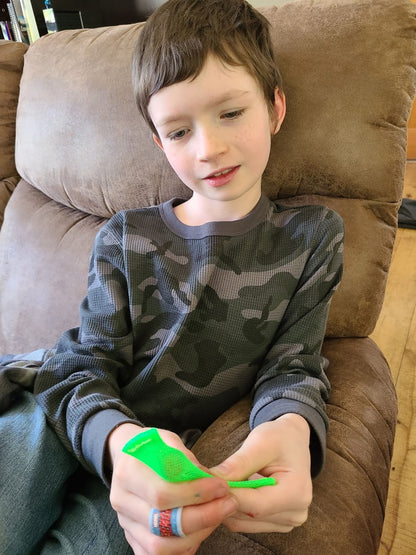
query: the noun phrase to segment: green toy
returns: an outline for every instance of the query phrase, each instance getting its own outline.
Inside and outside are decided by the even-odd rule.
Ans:
[[[122,451],[136,458],[144,463],[165,480],[169,482],[180,482],[189,481],[205,477],[212,477],[212,475],[202,470],[189,460],[184,453],[177,449],[169,446],[164,442],[154,427],[139,434],[133,438],[123,447]],[[260,478],[262,479],[239,481],[228,481],[229,486],[233,488],[257,488],[262,486],[275,485],[277,481],[271,477]]]

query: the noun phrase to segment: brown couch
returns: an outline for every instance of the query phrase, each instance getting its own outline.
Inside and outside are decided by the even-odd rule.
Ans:
[[[403,181],[406,146],[406,124],[415,90],[416,45],[416,5],[406,0],[303,0],[263,11],[271,21],[274,41],[285,84],[288,106],[286,123],[275,139],[264,183],[265,192],[277,201],[292,204],[323,203],[338,211],[346,222],[345,274],[331,309],[323,354],[330,360],[329,375],[333,388],[328,408],[330,427],[326,467],[314,483],[314,499],[307,524],[288,534],[235,535],[220,527],[200,548],[199,554],[369,554],[377,553],[382,529],[397,409],[395,393],[388,366],[378,347],[368,338],[379,315],[390,262]],[[78,305],[86,290],[88,260],[93,238],[104,221],[120,209],[145,206],[187,193],[151,140],[150,133],[137,113],[130,84],[130,55],[142,23],[109,28],[68,31],[42,38],[27,50],[19,88],[25,46],[0,41],[0,209],[8,201],[0,234],[0,354],[20,352],[53,345],[62,331],[78,324]],[[234,450],[247,434],[248,400],[243,400],[211,426],[194,447],[199,458],[209,466]],[[15,120],[16,126],[15,170],[13,153]]]

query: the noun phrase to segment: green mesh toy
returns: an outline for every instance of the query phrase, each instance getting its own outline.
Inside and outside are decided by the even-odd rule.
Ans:
[[[180,482],[189,481],[205,477],[212,477],[212,475],[199,468],[187,458],[185,454],[179,450],[169,446],[164,442],[155,428],[152,428],[141,433],[134,437],[123,447],[122,451],[136,458],[147,465],[161,477],[168,482]],[[228,481],[229,486],[233,488],[257,488],[263,486],[272,485],[276,485],[276,480],[271,477],[266,477],[261,479],[240,481]]]

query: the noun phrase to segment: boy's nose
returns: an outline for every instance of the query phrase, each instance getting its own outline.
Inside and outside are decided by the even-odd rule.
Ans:
[[[197,143],[197,149],[198,159],[202,161],[209,161],[219,157],[227,151],[227,145],[222,135],[220,130],[208,128],[206,129],[201,129],[198,134]]]

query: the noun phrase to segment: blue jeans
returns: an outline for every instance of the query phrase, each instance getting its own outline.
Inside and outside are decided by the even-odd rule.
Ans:
[[[43,413],[31,394],[25,392],[21,399],[0,417],[0,554],[5,555],[27,555],[31,554],[54,555],[125,555],[133,553],[126,541],[116,515],[109,502],[109,492],[100,479],[83,470],[75,459],[63,446],[54,432],[47,424]]]

